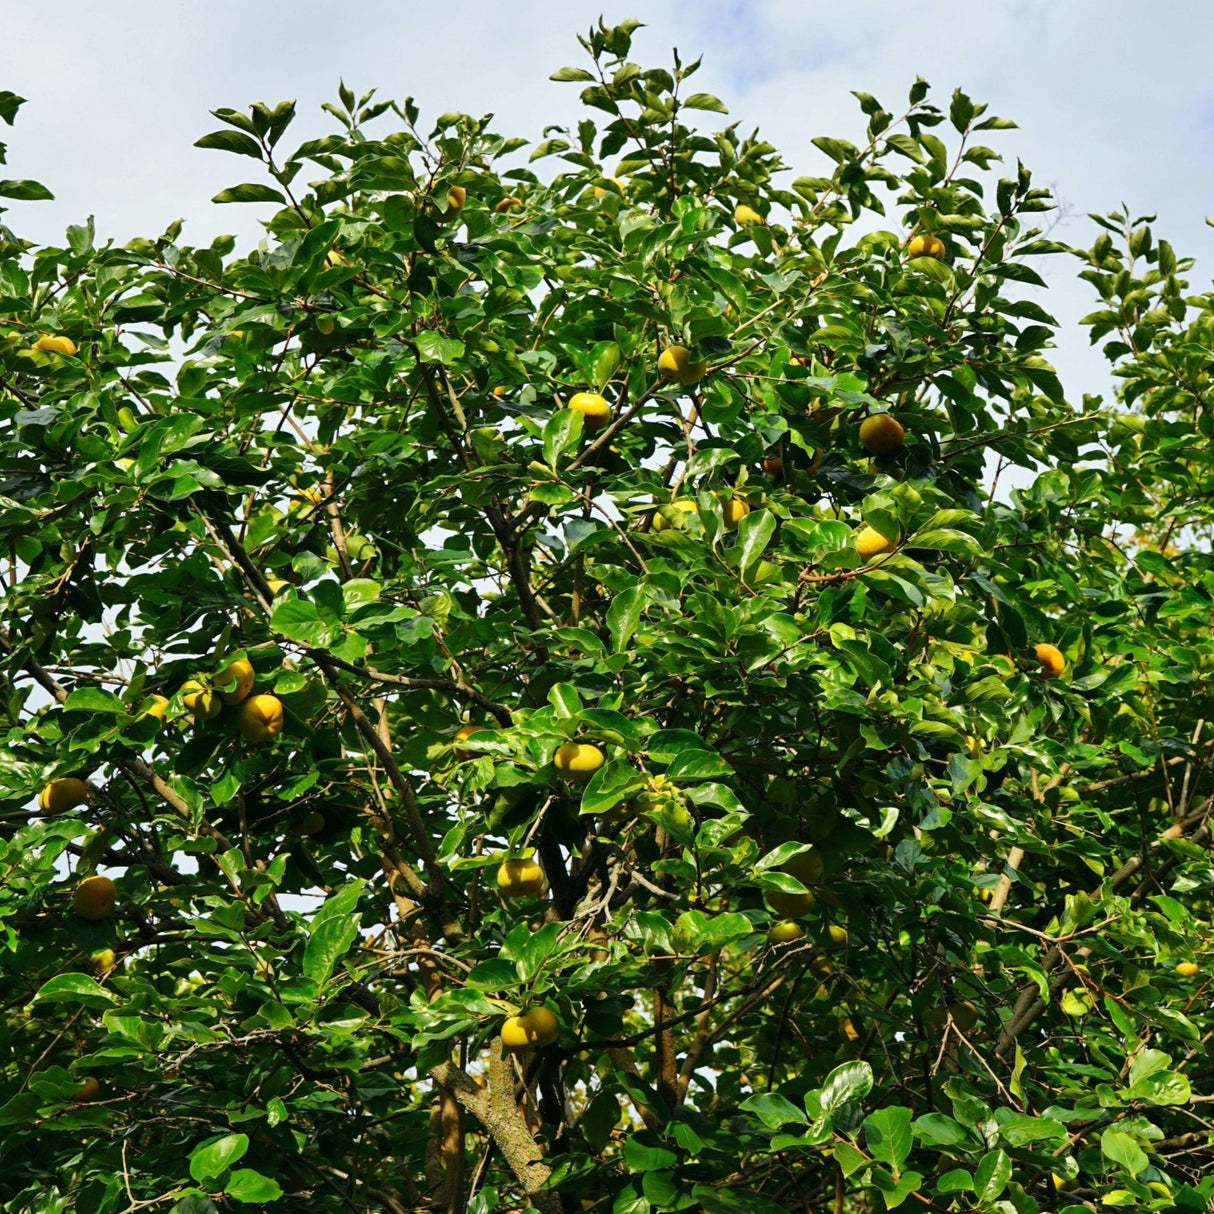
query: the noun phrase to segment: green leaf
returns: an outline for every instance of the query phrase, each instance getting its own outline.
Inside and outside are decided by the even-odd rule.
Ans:
[[[44,201],[54,199],[54,195],[43,185],[37,181],[26,179],[17,180],[9,179],[0,179],[0,197],[6,197],[18,200],[29,201],[37,200]]]
[[[38,1110],[42,1103],[42,1098],[34,1092],[24,1092],[13,1097],[0,1107],[0,1126],[17,1125],[25,1123],[33,1123],[37,1118]]]
[[[42,984],[34,997],[35,1003],[62,1003],[78,1002],[94,1008],[114,1003],[115,995],[86,974],[71,972],[55,976]]]
[[[622,360],[622,352],[618,342],[605,342],[596,347],[594,354],[594,380],[597,391],[601,392],[614,375]]]
[[[849,1062],[832,1070],[818,1095],[823,1111],[832,1115],[845,1105],[862,1100],[873,1088],[873,1072],[868,1062]]]
[[[659,1145],[647,1145],[634,1136],[625,1140],[623,1147],[624,1160],[631,1172],[644,1172],[669,1169],[678,1162],[678,1153]]]
[[[952,1146],[967,1140],[970,1136],[969,1132],[956,1120],[944,1114],[935,1113],[922,1115],[913,1122],[914,1134],[925,1144],[944,1146]]]
[[[1132,1136],[1126,1132],[1109,1127],[1101,1134],[1101,1151],[1105,1159],[1126,1169],[1134,1177],[1148,1166],[1149,1159]]]
[[[246,1134],[240,1133],[227,1135],[195,1148],[189,1155],[190,1173],[194,1180],[202,1184],[213,1181],[232,1165],[240,1160],[247,1152],[250,1140]]]
[[[307,599],[295,598],[282,601],[275,609],[271,621],[272,627],[283,636],[306,645],[325,648],[335,641],[335,633],[320,617],[316,607]]]
[[[211,201],[221,204],[244,202],[274,202],[282,205],[286,205],[286,197],[275,189],[258,183],[244,183],[226,189],[215,195]]]
[[[981,1159],[975,1172],[974,1184],[977,1196],[980,1201],[986,1203],[994,1202],[1005,1189],[1012,1173],[1012,1165],[1010,1157],[1000,1149],[988,1153]]]
[[[595,82],[595,76],[584,68],[566,66],[559,69],[550,75],[549,80],[560,82]]]
[[[899,1172],[909,1153],[912,1144],[911,1123],[911,1111],[906,1107],[893,1106],[878,1110],[867,1117],[864,1122],[866,1147],[873,1158],[890,1164],[895,1173]]]
[[[80,711],[94,713],[106,713],[116,715],[126,715],[128,711],[127,706],[116,695],[98,688],[85,687],[72,691],[64,702],[64,711]]]
[[[223,1190],[226,1196],[240,1203],[248,1204],[269,1203],[277,1200],[283,1195],[281,1187],[276,1181],[252,1169],[239,1169],[231,1174]]]
[[[682,105],[687,108],[727,114],[729,109],[717,98],[709,93],[693,93],[682,101]]]
[[[580,810],[581,814],[603,814],[629,798],[646,786],[646,779],[630,764],[612,759],[596,772],[583,790]]]
[[[195,142],[194,147],[227,151],[252,157],[259,160],[263,159],[263,152],[256,140],[247,135],[232,129],[223,129],[204,136]]]
[[[608,609],[606,619],[608,629],[611,635],[613,650],[619,652],[625,649],[636,631],[647,597],[645,589],[642,585],[635,585],[614,596]]]
[[[464,355],[465,345],[461,340],[433,331],[423,331],[417,335],[414,341],[423,358],[428,361],[445,365],[455,364]]]
[[[1141,1101],[1158,1106],[1185,1105],[1189,1103],[1192,1095],[1189,1079],[1183,1073],[1171,1071],[1161,1071],[1149,1074],[1130,1086],[1123,1094],[1124,1099],[1132,1101]]]
[[[808,1124],[808,1119],[803,1111],[778,1093],[763,1093],[751,1097],[742,1103],[741,1107],[755,1114],[766,1128],[776,1130],[789,1123]]]
[[[569,409],[559,409],[546,422],[543,429],[543,453],[545,463],[555,471],[558,467],[560,456],[577,445],[583,429],[583,417],[580,412]]]
[[[764,552],[776,531],[776,519],[770,510],[755,510],[742,517],[737,529],[739,550],[738,565],[744,576],[754,563]]]
[[[326,900],[311,921],[309,938],[303,955],[303,973],[322,986],[328,980],[338,960],[346,953],[358,934],[360,918],[356,908],[364,887],[364,881],[352,880]]]
[[[867,1166],[869,1161],[865,1155],[849,1143],[842,1141],[837,1141],[833,1149],[833,1155],[845,1177],[849,1177],[861,1168]]]

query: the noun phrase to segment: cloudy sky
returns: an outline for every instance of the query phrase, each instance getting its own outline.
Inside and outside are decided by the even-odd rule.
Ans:
[[[121,239],[159,233],[173,217],[188,220],[183,239],[200,244],[221,231],[257,239],[256,207],[211,205],[212,194],[257,172],[252,162],[190,145],[217,125],[208,110],[295,98],[299,105],[298,140],[328,129],[319,102],[334,98],[339,77],[356,90],[416,99],[430,118],[451,109],[494,114],[502,132],[536,138],[544,124],[575,119],[577,87],[547,80],[557,66],[584,61],[574,38],[598,19],[641,18],[633,58],[647,65],[665,64],[675,44],[687,59],[705,56],[696,87],[717,93],[746,132],[758,126],[798,172],[820,172],[821,158],[809,141],[819,133],[855,137],[862,128],[850,89],[872,92],[892,110],[920,74],[943,105],[956,85],[1021,126],[996,144],[1012,165],[1017,155],[1064,200],[1069,215],[1056,234],[1075,243],[1093,239],[1088,213],[1127,204],[1133,214],[1158,212],[1157,232],[1199,260],[1190,285],[1204,290],[1214,263],[1214,233],[1202,222],[1214,209],[1214,81],[1207,64],[1214,37],[1214,5],[1207,0],[1173,0],[1148,6],[1123,0],[631,0],[612,10],[601,0],[444,0],[364,0],[346,10],[314,0],[58,0],[52,13],[39,5],[0,0],[0,85],[29,99],[14,129],[0,128],[10,150],[6,176],[39,178],[57,194],[55,203],[16,203],[8,221],[30,240],[56,241],[66,224],[94,214],[100,233]],[[1051,269],[1049,306],[1067,327],[1055,359],[1073,396],[1106,387],[1101,361],[1072,322],[1095,305],[1067,262]]]

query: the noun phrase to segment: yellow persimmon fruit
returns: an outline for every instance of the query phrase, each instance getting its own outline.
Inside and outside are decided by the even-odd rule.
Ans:
[[[300,838],[312,837],[323,831],[326,825],[326,818],[320,810],[312,810],[292,824],[287,833],[293,837]]]
[[[477,753],[461,746],[459,744],[479,732],[484,732],[481,727],[469,723],[461,726],[455,734],[453,752],[456,759],[462,762],[477,757]]]
[[[698,507],[696,502],[690,499],[678,499],[659,508],[653,516],[653,531],[660,532],[668,529],[681,530],[685,529],[688,515],[698,512]]]
[[[249,697],[241,703],[237,713],[237,724],[242,735],[251,742],[261,744],[271,740],[281,732],[283,727],[283,705],[277,697],[267,694],[260,694]]]
[[[449,210],[449,214],[458,215],[464,207],[467,195],[466,189],[461,186],[457,185],[450,188],[447,197],[447,201]]]
[[[907,257],[912,259],[923,257],[928,257],[942,261],[946,255],[946,247],[940,238],[930,234],[920,234],[911,238],[906,247]]]
[[[1199,965],[1191,961],[1184,961],[1177,964],[1175,968],[1177,973],[1187,977],[1193,976],[1200,972]]]
[[[95,974],[102,975],[115,967],[117,959],[114,950],[109,947],[92,953],[90,957],[90,966]]]
[[[603,752],[596,746],[586,743],[570,742],[563,745],[556,751],[553,761],[558,772],[565,778],[579,782],[586,782],[603,766],[605,759]]]
[[[160,720],[164,720],[170,701],[166,696],[156,694],[151,696],[143,709],[141,715],[155,717]]]
[[[747,204],[739,204],[735,207],[734,214],[735,222],[742,227],[766,225],[763,216]]]
[[[82,1104],[93,1102],[99,1098],[101,1090],[100,1081],[94,1076],[89,1076],[75,1091],[72,1095],[73,1103]]]
[[[494,210],[500,214],[508,213],[515,210],[520,209],[523,205],[522,199],[515,196],[508,196],[498,201],[495,205]]]
[[[43,812],[54,815],[68,811],[87,801],[90,790],[86,782],[76,777],[65,777],[51,781],[41,789],[38,798],[39,807]]]
[[[975,1004],[968,1000],[958,1000],[949,1004],[948,1011],[953,1021],[961,1032],[970,1032],[976,1025],[979,1018],[979,1013]]]
[[[545,875],[541,866],[533,859],[515,859],[506,860],[498,869],[496,877],[497,887],[505,898],[524,898],[536,896],[543,890],[545,883]]]
[[[77,353],[77,347],[72,339],[64,335],[43,334],[37,338],[33,344],[32,348],[39,351],[50,352],[73,356]]]
[[[596,430],[605,428],[611,421],[612,411],[608,402],[601,394],[594,392],[580,392],[573,395],[568,402],[568,408],[583,415],[583,425],[585,429]]]
[[[822,955],[817,955],[810,960],[809,967],[811,973],[820,980],[824,980],[836,972],[835,966],[828,958]]]
[[[866,559],[892,550],[894,546],[892,542],[871,526],[863,525],[855,533],[855,545],[861,557]]]
[[[1035,648],[1035,655],[1043,677],[1050,679],[1058,678],[1066,668],[1066,659],[1060,650],[1052,644],[1038,644]]]
[[[506,1018],[501,1031],[501,1042],[507,1050],[516,1050],[531,1047],[543,1047],[551,1044],[559,1038],[560,1026],[558,1019],[548,1008],[540,1006],[530,1009],[523,1014]]]
[[[227,690],[220,690],[218,694],[223,703],[230,706],[239,704],[251,693],[255,680],[255,672],[250,662],[244,657],[231,663],[215,676],[213,682],[218,688],[226,688],[230,683],[235,685]]]
[[[850,1017],[846,1017],[839,1023],[839,1035],[847,1044],[853,1044],[860,1039],[861,1034],[854,1022]]]
[[[658,363],[659,374],[666,379],[675,381],[684,386],[690,386],[700,381],[706,373],[707,365],[705,361],[693,361],[687,347],[680,345],[672,345],[663,350],[659,356]]]
[[[727,530],[734,530],[740,522],[750,511],[751,507],[747,502],[739,498],[732,498],[723,505],[722,512],[724,525]]]
[[[866,418],[861,424],[859,430],[860,442],[869,453],[878,457],[886,457],[894,454],[903,447],[905,440],[905,429],[893,416],[886,414],[879,414]]]
[[[116,886],[110,878],[102,875],[94,875],[86,878],[79,884],[73,893],[73,910],[79,917],[89,921],[99,921],[108,917],[113,909],[116,896]]]
[[[816,900],[812,890],[806,889],[805,893],[792,893],[780,891],[767,891],[764,895],[769,906],[784,919],[794,919],[806,914],[814,905]],[[811,850],[796,856],[780,867],[779,872],[793,877],[806,886],[812,885],[821,879],[824,870],[820,854]]]
[[[831,924],[828,929],[828,934],[830,942],[832,946],[841,948],[847,946],[849,939],[849,934],[846,928],[835,924]]]
[[[773,925],[767,933],[767,937],[770,942],[777,944],[788,943],[805,938],[805,929],[795,922],[790,920],[784,920]]]
[[[182,701],[187,709],[199,720],[210,720],[217,716],[222,709],[223,704],[218,694],[197,680],[188,680],[181,688]]]

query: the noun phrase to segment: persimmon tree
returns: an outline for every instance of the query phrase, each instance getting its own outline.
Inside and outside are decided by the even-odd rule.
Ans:
[[[1146,220],[1103,218],[1091,249],[1069,249],[1048,234],[1049,195],[985,144],[1011,125],[958,91],[940,107],[920,80],[896,110],[863,93],[864,140],[819,137],[819,175],[799,175],[692,83],[698,62],[644,69],[630,59],[635,21],[585,36],[586,63],[553,76],[580,87],[587,116],[532,145],[458,112],[424,124],[416,108],[341,89],[334,132],[291,147],[292,103],[215,112],[220,127],[197,142],[257,164],[216,201],[261,205],[267,234],[257,249],[183,244],[180,224],[120,248],[75,225],[58,248],[20,238],[21,209],[46,187],[8,179],[0,249],[0,664],[6,743],[0,756],[0,1200],[6,1210],[276,1209],[635,1212],[1208,1210],[1211,1197],[1210,811],[1212,302]],[[1100,304],[1086,322],[1110,358],[1109,396],[1070,401],[1044,354],[1057,334],[1038,267],[1078,261]]]

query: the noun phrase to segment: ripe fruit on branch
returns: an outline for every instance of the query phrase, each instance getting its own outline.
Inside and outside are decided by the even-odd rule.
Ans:
[[[685,530],[688,516],[699,511],[696,502],[690,499],[679,499],[659,507],[653,516],[653,531],[660,532],[668,529],[679,530]]]
[[[283,725],[283,707],[281,701],[273,695],[262,694],[248,697],[240,706],[237,715],[237,723],[241,733],[247,740],[257,744],[261,744],[271,740],[281,732]]]
[[[73,356],[77,353],[77,347],[72,339],[64,335],[57,335],[43,334],[37,338],[32,347],[33,349],[46,352],[53,352],[66,355]]]
[[[72,1095],[73,1103],[82,1104],[93,1102],[99,1098],[101,1090],[100,1081],[94,1076],[90,1076],[75,1091]]]
[[[457,761],[467,761],[476,757],[476,752],[463,748],[459,744],[479,732],[485,732],[479,727],[468,723],[461,726],[457,731],[454,738],[453,754]]]
[[[1044,678],[1051,679],[1059,677],[1066,668],[1066,659],[1058,648],[1050,644],[1038,644],[1035,648],[1035,654]]]
[[[663,350],[658,359],[658,371],[663,378],[676,381],[683,386],[690,386],[702,379],[708,367],[705,361],[693,361],[687,348],[680,345],[673,345]]]
[[[1195,976],[1200,970],[1199,965],[1191,961],[1184,961],[1177,964],[1175,968],[1177,973],[1187,977]]]
[[[603,752],[596,746],[586,743],[569,742],[563,745],[556,751],[553,761],[558,772],[567,779],[579,782],[587,782],[606,760]]]
[[[722,513],[724,525],[727,530],[734,530],[740,522],[750,511],[751,507],[745,500],[738,498],[732,498],[722,506]]]
[[[962,1033],[967,1033],[975,1027],[979,1018],[978,1008],[969,1000],[956,1000],[944,1007],[938,1007],[931,1013],[930,1022],[936,1028],[943,1029],[950,1019]]]
[[[91,954],[90,959],[91,968],[96,975],[102,975],[114,968],[117,958],[113,949],[105,948]]]
[[[888,414],[879,414],[867,418],[861,423],[859,431],[860,442],[870,454],[879,457],[886,457],[894,454],[903,447],[905,439],[905,429],[895,418]]]
[[[546,1007],[538,1006],[520,1015],[507,1018],[503,1024],[500,1035],[503,1046],[509,1051],[550,1045],[558,1039],[560,1032],[560,1024],[555,1015]]]
[[[78,916],[89,921],[99,921],[108,917],[112,912],[116,896],[116,888],[114,883],[108,876],[94,875],[86,878],[78,885],[73,894],[73,909]]]
[[[74,777],[65,777],[51,781],[41,789],[38,798],[39,807],[43,812],[54,815],[65,812],[87,801],[90,789],[86,782]]]
[[[773,925],[768,931],[767,938],[772,943],[778,944],[789,943],[804,938],[805,930],[796,922],[789,920],[783,920]]]
[[[227,690],[220,690],[218,694],[223,703],[230,706],[238,704],[248,696],[252,689],[255,679],[255,673],[251,664],[247,659],[241,658],[230,664],[213,679],[215,686],[223,689],[234,683],[236,685]]]
[[[866,559],[893,550],[894,544],[871,526],[863,525],[855,533],[855,545],[861,557]]]
[[[734,214],[735,221],[740,227],[757,226],[765,226],[764,217],[747,204],[740,204],[735,207]]]
[[[605,428],[611,421],[612,410],[605,398],[600,393],[588,392],[578,392],[568,402],[568,408],[583,415],[583,425],[586,430],[597,430]]]
[[[785,919],[794,919],[808,912],[817,901],[811,890],[807,889],[802,893],[788,893],[780,891],[767,891],[765,897],[771,909]],[[821,855],[811,850],[797,855],[780,867],[779,872],[793,877],[806,887],[821,880],[824,870]]]
[[[541,866],[534,859],[511,859],[506,861],[499,867],[496,878],[497,887],[505,898],[524,898],[536,896],[545,888],[545,875]]]
[[[515,196],[509,196],[500,200],[496,203],[494,209],[496,213],[503,214],[516,210],[521,209],[523,205],[523,200]]]
[[[466,190],[463,186],[452,186],[447,196],[448,208],[448,214],[453,216],[459,214],[464,207],[466,200]]]
[[[182,702],[197,720],[210,720],[217,716],[222,709],[223,703],[218,694],[195,679],[190,679],[181,688]]]
[[[928,257],[942,261],[946,255],[946,247],[940,238],[930,234],[920,234],[913,237],[906,246],[907,257],[911,259],[923,257]]]

